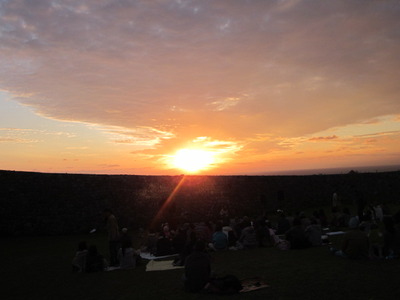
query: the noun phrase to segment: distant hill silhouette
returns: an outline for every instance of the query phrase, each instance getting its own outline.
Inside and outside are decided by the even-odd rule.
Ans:
[[[387,172],[400,171],[400,165],[383,165],[382,166],[378,166],[346,167],[333,168],[315,169],[311,169],[289,170],[285,171],[263,172],[259,172],[252,174],[248,174],[253,176],[272,175],[327,175],[331,174],[335,175],[340,174],[346,174],[352,171],[359,173],[366,173]]]
[[[104,208],[111,208],[115,213],[122,227],[136,228],[149,226],[156,216],[156,222],[166,221],[170,222],[195,221],[216,218],[222,206],[227,205],[231,216],[258,216],[264,211],[273,211],[280,209],[295,211],[310,207],[316,207],[330,205],[333,192],[337,192],[344,204],[353,204],[355,192],[362,193],[368,202],[381,202],[385,203],[399,201],[400,189],[400,171],[375,173],[353,173],[335,175],[285,176],[147,176],[125,175],[89,175],[34,173],[29,172],[0,171],[0,195],[1,203],[0,234],[5,235],[22,235],[67,234],[86,232],[93,228],[103,228],[102,212]],[[183,181],[169,203],[160,214],[160,209],[181,181]]]

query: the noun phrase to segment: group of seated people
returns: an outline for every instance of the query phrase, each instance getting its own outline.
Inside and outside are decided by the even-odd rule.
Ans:
[[[239,219],[234,218],[227,221],[212,222],[186,223],[179,225],[174,229],[167,223],[162,224],[160,229],[149,233],[146,243],[142,246],[141,251],[149,252],[156,257],[177,254],[174,265],[179,266],[186,266],[188,257],[196,251],[199,240],[207,251],[237,250],[267,246],[273,246],[281,250],[298,249],[319,246],[329,242],[325,238],[324,229],[328,226],[345,231],[342,237],[342,245],[337,249],[331,247],[330,249],[335,255],[350,258],[396,258],[400,253],[400,212],[394,215],[377,218],[367,209],[362,216],[352,216],[344,209],[345,213],[337,214],[333,211],[331,223],[329,222],[322,210],[314,213],[309,217],[303,212],[297,213],[294,217],[288,216],[282,211],[278,212],[273,225],[266,216],[253,220],[245,216]],[[73,270],[80,272],[94,272],[103,270],[108,267],[107,262],[94,245],[88,247],[86,242],[81,242],[73,260]],[[124,269],[134,268],[138,261],[140,252],[132,247],[132,238],[122,233],[121,244],[118,254],[119,268]]]
[[[253,222],[251,222],[249,218],[245,217],[238,222],[231,222],[231,224],[225,224],[222,222],[211,223],[213,222],[186,223],[178,225],[176,230],[172,230],[168,223],[164,223],[160,232],[150,232],[144,251],[149,252],[157,256],[162,256],[176,253],[184,257],[191,252],[196,241],[201,240],[205,242],[208,249],[218,251],[218,250],[254,248],[258,246],[262,245],[266,230],[266,227],[255,226]]]
[[[96,245],[90,245],[88,248],[86,241],[81,241],[78,245],[78,249],[72,261],[72,266],[73,272],[85,272],[89,273],[102,271],[109,269],[109,264],[107,260],[104,256],[99,253]],[[132,245],[132,238],[126,234],[127,230],[124,228],[121,235],[120,242],[120,247],[118,251],[118,259],[119,265],[113,268],[126,269],[131,269],[135,268],[140,259],[139,255],[139,251],[135,250]]]
[[[385,258],[396,258],[400,253],[400,212],[392,216],[381,216],[381,218],[374,217],[372,213],[366,209],[361,217],[357,216],[350,217],[347,224],[344,223],[341,249],[329,248],[336,256],[352,259],[364,259]],[[307,218],[303,212],[291,220],[280,211],[278,221],[274,229],[268,221],[253,223],[244,218],[242,226],[232,227],[241,229],[237,243],[242,243],[244,249],[261,246],[260,238],[267,237],[271,239],[273,245],[283,250],[292,249],[298,249],[322,245],[322,227],[317,218]],[[200,240],[195,244],[193,253],[187,257],[185,264],[185,286],[188,291],[196,292],[214,290],[221,291],[219,287],[215,287],[215,282],[224,282],[225,279],[217,280],[211,278],[209,256],[206,250],[206,244]],[[209,248],[216,251],[227,249],[229,244],[229,236],[221,225],[217,223]],[[228,291],[234,291],[237,281],[231,276],[226,283]],[[282,226],[287,228],[282,235],[278,235],[278,229],[282,230]],[[268,230],[264,235],[260,234],[262,227]],[[231,228],[228,232],[236,231]],[[247,238],[250,243],[245,242]]]
[[[175,253],[181,254],[182,258],[179,263],[183,265],[184,257],[190,253],[195,241],[200,239],[204,241],[209,250],[217,251],[229,249],[233,250],[248,249],[265,246],[265,244],[274,246],[282,250],[297,249],[319,246],[329,243],[328,237],[324,231],[328,231],[330,226],[330,231],[341,230],[349,232],[343,235],[343,244],[342,251],[346,252],[345,248],[352,244],[354,238],[363,236],[364,246],[359,248],[359,253],[348,255],[348,257],[363,257],[372,258],[395,257],[400,254],[400,212],[393,216],[377,216],[367,208],[361,216],[351,216],[349,210],[345,208],[340,212],[333,210],[330,222],[322,210],[314,212],[310,218],[303,212],[299,212],[294,217],[286,216],[284,212],[279,210],[276,221],[273,225],[265,216],[252,220],[246,216],[240,219],[231,219],[229,224],[222,221],[214,223],[201,222],[194,224],[185,223],[172,230],[168,224],[163,224],[161,233],[152,235],[152,241],[146,248],[157,256]]]
[[[399,212],[392,216],[388,215],[377,218],[367,208],[361,216],[354,216],[350,218],[348,228],[350,229],[343,234],[341,249],[331,248],[332,253],[338,256],[348,258],[389,259],[398,258],[400,254],[400,212]]]

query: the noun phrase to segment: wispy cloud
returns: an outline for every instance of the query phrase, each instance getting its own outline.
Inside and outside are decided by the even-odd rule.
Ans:
[[[17,93],[26,92],[35,96],[20,100],[35,107],[46,116],[70,120],[75,120],[130,127],[150,125],[149,118],[165,119],[162,113],[169,107],[183,107],[189,110],[205,110],[207,114],[233,106],[252,114],[263,112],[267,121],[294,131],[294,125],[281,123],[277,115],[281,104],[285,104],[285,118],[293,119],[294,123],[304,122],[310,125],[297,128],[305,132],[375,115],[376,98],[385,98],[379,104],[381,114],[399,106],[389,94],[398,85],[392,73],[380,70],[392,70],[399,66],[397,42],[393,35],[398,22],[397,13],[391,5],[370,1],[370,5],[359,6],[356,2],[333,1],[316,6],[304,1],[250,1],[245,4],[240,1],[204,2],[188,2],[183,6],[154,1],[71,1],[67,3],[50,1],[30,2],[16,0],[2,3],[1,30],[1,63],[3,88]],[[287,82],[291,85],[278,96],[270,88]],[[205,97],[210,96],[226,100],[216,100],[209,111],[204,104]],[[251,95],[249,103],[237,103],[244,91]],[[306,122],[307,112],[319,111],[312,122]],[[346,109],[350,104],[353,108],[347,113],[347,119],[343,119],[342,109]],[[374,58],[374,64],[364,64],[365,60]],[[220,36],[221,26],[230,29]],[[360,104],[367,109],[359,110],[354,108]],[[329,113],[331,121],[322,120]],[[340,83],[341,89],[334,88]]]
[[[318,137],[314,137],[309,139],[309,141],[327,141],[337,139],[339,138],[335,135],[331,135],[333,136]]]
[[[40,142],[37,140],[27,139],[12,137],[1,137],[0,135],[0,143],[35,143]]]
[[[364,134],[360,135],[356,135],[356,137],[369,138],[376,137],[389,136],[398,135],[400,134],[400,130],[396,130],[398,131],[393,131],[379,132]]]
[[[230,108],[231,107],[233,107],[239,104],[239,102],[243,99],[239,97],[228,97],[221,100],[217,100],[210,103],[209,106],[215,107],[214,108],[213,110],[219,111],[223,111]]]

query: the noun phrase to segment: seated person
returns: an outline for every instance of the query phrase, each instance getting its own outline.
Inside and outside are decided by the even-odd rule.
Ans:
[[[73,272],[85,272],[86,258],[88,252],[87,247],[87,245],[85,241],[79,242],[78,249],[72,262]]]
[[[268,221],[266,224],[269,231],[269,234],[272,245],[277,248],[281,250],[289,250],[290,246],[289,242],[285,240],[280,238],[271,227],[271,225]]]
[[[311,244],[307,238],[302,226],[301,220],[299,218],[295,218],[293,221],[293,226],[286,232],[285,237],[286,235],[286,239],[290,244],[290,249],[301,249],[306,248],[311,246]]]
[[[205,222],[201,222],[197,224],[196,223],[194,230],[196,234],[197,238],[203,240],[208,243],[211,242],[212,236],[212,232],[211,232],[209,227],[207,226]]]
[[[182,253],[185,247],[187,241],[188,235],[189,225],[187,222],[179,227],[176,233],[172,239],[172,246],[176,253]]]
[[[338,223],[338,227],[347,227],[349,223],[351,216],[349,209],[345,207],[345,208],[342,209],[342,213],[338,215],[337,219]]]
[[[262,216],[263,217],[258,218],[255,224],[255,228],[258,242],[259,243],[259,247],[264,247],[266,242],[266,245],[270,245],[271,244],[270,239],[271,238],[270,236],[269,229],[267,225],[267,222],[269,222],[267,219],[266,215]]]
[[[311,245],[312,246],[321,246],[322,244],[322,232],[321,225],[319,225],[316,219],[312,218],[311,220],[311,224],[308,225],[305,229],[305,234],[307,238]]]
[[[173,252],[172,241],[168,238],[162,233],[158,239],[157,241],[156,248],[156,252],[155,256],[164,256],[173,254]]]
[[[384,237],[384,236],[381,230],[378,225],[379,224],[373,223],[370,228],[370,232],[368,233],[369,245],[370,252],[369,253],[370,258],[377,258],[382,259],[383,257]]]
[[[230,247],[235,246],[237,241],[237,237],[235,232],[232,227],[233,226],[228,225],[224,225],[226,226],[223,226],[223,231],[228,238],[228,247]]]
[[[119,249],[118,254],[118,259],[120,264],[120,268],[123,269],[131,269],[136,267],[136,262],[137,256],[135,251],[132,246],[132,242],[130,240],[126,240],[122,243],[122,247]]]
[[[398,214],[396,214],[394,218],[390,216],[385,216],[383,219],[384,229],[383,233],[384,243],[384,252],[386,257],[388,258],[392,258],[397,257],[400,253],[400,231],[399,224],[395,224],[396,219],[398,218]]]
[[[241,233],[241,235],[238,241],[238,247],[241,248],[253,248],[257,247],[259,243],[258,242],[256,232],[254,228],[251,224],[250,222],[247,222],[244,227],[244,228]]]
[[[89,273],[102,271],[107,267],[107,263],[102,255],[98,253],[97,248],[95,245],[91,245],[88,250],[88,252],[86,258],[86,262],[85,271]]]
[[[277,235],[281,235],[283,234],[290,229],[290,223],[288,219],[287,219],[285,214],[281,211],[279,211],[279,217],[277,225],[277,229],[276,233]]]
[[[228,236],[224,233],[222,229],[222,225],[218,224],[216,227],[216,231],[214,233],[212,237],[212,243],[209,244],[210,248],[211,248],[214,250],[224,250],[228,248]]]
[[[185,263],[185,290],[192,292],[198,292],[204,289],[210,280],[211,270],[210,258],[206,251],[206,243],[202,240],[198,240],[194,246],[193,252],[186,258]]]
[[[173,265],[178,266],[184,266],[184,264],[186,259],[192,252],[197,239],[194,229],[194,225],[188,223],[186,227],[186,239],[184,247],[183,247],[181,252],[180,252],[178,257],[174,260]]]
[[[158,233],[155,232],[151,230],[148,234],[147,240],[145,244],[144,249],[145,252],[149,252],[151,254],[155,254],[157,250]]]
[[[132,239],[132,238],[128,232],[128,229],[126,228],[122,228],[120,236],[120,241],[121,245],[126,241],[131,241]]]
[[[347,258],[355,259],[360,258],[367,258],[369,253],[369,243],[367,235],[359,227],[359,222],[357,218],[352,218],[349,224],[350,230],[343,235],[343,238],[341,250],[338,251],[333,248],[330,249],[335,255]]]

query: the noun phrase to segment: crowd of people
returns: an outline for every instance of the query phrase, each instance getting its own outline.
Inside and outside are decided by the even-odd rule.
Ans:
[[[355,259],[382,259],[397,258],[400,253],[400,212],[391,215],[379,205],[365,206],[363,210],[351,215],[349,208],[334,205],[328,218],[323,209],[308,215],[304,212],[299,212],[293,215],[287,214],[281,210],[272,215],[263,215],[255,219],[245,216],[238,218],[229,216],[228,208],[222,208],[217,221],[191,223],[171,224],[165,222],[149,231],[140,249],[134,249],[132,245],[132,237],[127,232],[127,228],[119,229],[117,219],[109,209],[104,211],[105,223],[108,234],[109,250],[109,259],[107,260],[99,253],[94,245],[89,246],[84,242],[79,243],[77,252],[73,260],[73,270],[79,272],[96,272],[112,267],[123,269],[135,268],[140,258],[140,252],[147,252],[155,257],[175,255],[174,266],[185,266],[185,287],[190,291],[200,291],[206,286],[216,288],[211,284],[206,284],[211,282],[211,273],[209,252],[214,251],[239,250],[270,246],[282,250],[301,249],[329,244],[328,233],[336,230],[342,237],[342,243],[339,248],[328,247],[333,254],[340,257]]]
[[[122,228],[121,232],[116,218],[110,209],[105,209],[104,214],[105,225],[108,235],[109,257],[108,261],[103,255],[98,252],[96,245],[90,245],[88,248],[86,241],[81,241],[78,246],[78,249],[72,262],[72,267],[74,272],[87,272],[87,273],[103,271],[110,268],[127,269],[134,269],[140,259],[139,255],[140,251],[133,249],[132,238],[128,233],[127,228]]]

